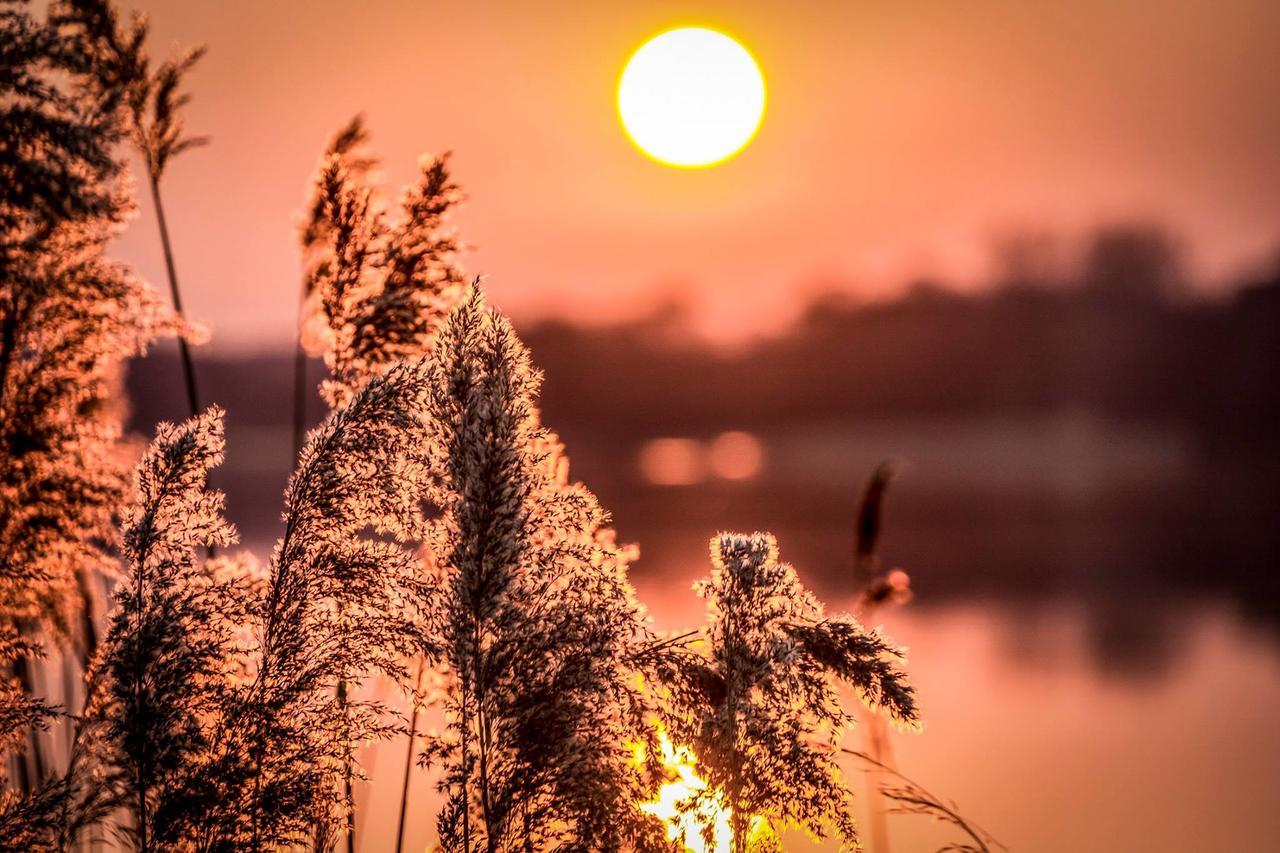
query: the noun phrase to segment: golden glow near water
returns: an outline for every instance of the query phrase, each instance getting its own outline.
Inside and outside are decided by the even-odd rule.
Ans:
[[[1280,729],[1273,721],[1280,702],[1280,663],[1271,634],[1242,624],[1230,613],[1211,609],[1187,613],[1179,624],[1177,655],[1164,672],[1136,678],[1100,670],[1088,638],[1089,616],[1071,607],[1029,611],[989,603],[931,608],[918,602],[883,615],[887,633],[910,648],[910,670],[925,705],[926,727],[922,734],[889,732],[894,759],[904,772],[949,800],[1015,852],[1076,853],[1081,850],[1160,851],[1164,853],[1273,850],[1280,830],[1274,792],[1280,784]],[[393,850],[407,738],[398,738],[360,750],[360,760],[374,781],[356,783],[361,850]],[[705,604],[688,587],[706,569],[699,562],[675,573],[636,576],[639,596],[651,606],[656,630],[684,630],[703,621]],[[436,816],[443,803],[435,787],[438,775],[431,769],[413,774],[404,848],[421,851],[437,843]],[[935,850],[957,840],[952,827],[917,815],[890,817],[890,840],[893,851]],[[841,761],[864,833],[869,826],[865,775],[856,761]],[[781,844],[788,853],[834,853],[838,842],[808,840],[801,831],[782,832]],[[696,788],[704,767],[691,763],[688,777],[676,769],[664,781]],[[407,714],[409,706],[387,685],[370,694]],[[444,727],[444,719],[431,711],[422,724],[426,730]],[[860,748],[860,729],[853,730],[845,745]],[[847,610],[851,602],[831,599],[831,610]],[[1225,711],[1221,696],[1234,697]]]
[[[763,116],[765,104],[764,78],[755,60],[743,46],[725,34],[698,26],[671,30],[648,41],[633,54],[623,70],[618,89],[618,111],[625,130],[637,147],[654,159],[672,166],[691,168],[713,165],[733,156],[753,139]]]
[[[707,793],[708,783],[696,774],[696,759],[689,748],[674,745],[664,730],[659,733],[659,746],[664,767],[669,779],[659,790],[658,799],[639,805],[640,810],[662,821],[668,840],[680,842],[688,853],[730,853],[732,842],[731,810],[724,802],[723,795],[718,791]]]

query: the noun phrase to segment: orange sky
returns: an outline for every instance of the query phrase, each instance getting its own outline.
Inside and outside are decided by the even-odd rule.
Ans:
[[[699,327],[724,340],[776,329],[804,305],[802,297],[837,283],[867,297],[890,293],[912,274],[932,274],[974,283],[987,267],[992,239],[1033,226],[1071,237],[1100,221],[1137,218],[1161,221],[1185,239],[1197,274],[1218,281],[1271,255],[1280,239],[1280,5],[1271,0],[1079,0],[1071,3],[998,0],[891,2],[520,2],[159,0],[135,4],[151,15],[157,51],[172,42],[209,44],[210,54],[192,78],[191,131],[213,135],[213,144],[176,162],[165,186],[184,290],[192,315],[213,325],[218,348],[273,347],[292,335],[298,275],[293,222],[318,152],[334,129],[357,111],[366,111],[389,181],[408,180],[420,150],[454,149],[456,175],[471,197],[458,219],[464,238],[477,247],[465,260],[469,271],[488,274],[493,300],[519,317],[626,318],[675,296],[693,306]],[[633,150],[615,119],[614,88],[623,62],[645,37],[682,22],[717,26],[737,36],[757,55],[769,88],[769,105],[759,136],[748,149],[725,165],[695,172],[662,167]],[[147,211],[118,249],[157,284],[164,279]]]

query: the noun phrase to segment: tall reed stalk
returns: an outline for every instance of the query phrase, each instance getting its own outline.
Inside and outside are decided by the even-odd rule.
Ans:
[[[300,301],[299,312],[299,327],[294,349],[292,395],[291,418],[291,443],[292,451],[291,458],[296,459],[305,441],[307,414],[307,404],[309,384],[307,375],[308,357],[302,343],[301,320],[304,301]]]
[[[458,247],[445,220],[462,195],[448,173],[446,157],[423,157],[419,181],[404,190],[398,217],[384,215],[381,193],[369,186],[369,172],[377,161],[364,150],[369,135],[359,114],[334,136],[320,160],[300,235],[304,273],[294,366],[294,445],[305,431],[307,331],[321,331],[315,349],[323,354],[330,373],[320,390],[329,406],[340,406],[365,384],[399,361],[416,359],[430,352],[436,330],[462,291],[463,274],[453,258]],[[349,766],[342,784],[348,807],[347,851],[354,853],[356,813]],[[339,703],[347,701],[347,685],[337,684]]]
[[[356,744],[387,738],[400,730],[384,721],[385,708],[358,695],[363,680],[378,671],[402,685],[409,679],[403,663],[427,652],[417,606],[427,594],[420,586],[417,551],[407,546],[423,539],[421,501],[427,452],[422,410],[426,379],[421,364],[399,365],[367,382],[311,434],[286,493],[286,527],[275,551],[259,610],[257,670],[244,695],[245,718],[226,734],[238,743],[231,753],[247,759],[232,795],[237,798],[241,843],[250,850],[309,844],[352,825],[343,779],[356,771]],[[338,684],[348,684],[349,694],[341,697]]]
[[[110,85],[122,90],[129,135],[144,164],[157,221],[170,293],[175,312],[185,321],[172,243],[160,189],[167,167],[174,158],[190,149],[208,144],[207,137],[186,137],[183,112],[191,97],[179,91],[186,76],[204,55],[204,47],[189,49],[154,66],[146,48],[149,32],[146,18],[135,13],[126,24],[110,0],[64,0],[68,17],[75,20],[98,63],[108,71]],[[191,418],[200,414],[200,400],[188,340],[180,336],[178,343],[182,364],[185,390]]]
[[[158,177],[148,164],[148,179],[161,242],[170,294],[175,312],[181,319],[186,317],[182,301],[164,206],[162,202]],[[177,340],[183,373],[186,397],[193,417],[200,412],[200,396],[189,343],[185,336],[179,336]]]
[[[421,691],[426,668],[426,660],[419,661],[414,690],[404,775],[402,785],[397,834],[396,853],[402,853],[412,771],[415,763],[416,751],[417,729],[421,705]]]
[[[247,611],[247,587],[238,577],[224,578],[218,561],[205,560],[198,550],[209,543],[232,544],[236,535],[222,515],[223,495],[206,488],[209,471],[223,460],[222,412],[215,408],[178,426],[162,424],[138,468],[136,498],[127,514],[121,540],[126,567],[107,634],[102,663],[106,689],[100,709],[120,773],[123,798],[134,814],[134,835],[139,850],[178,848],[204,817],[198,792],[204,788],[211,740],[209,722],[221,716],[231,677],[227,663],[236,656],[237,623]]]
[[[346,805],[345,830],[345,845],[347,853],[355,853],[356,829],[356,807],[353,786],[354,767],[350,757],[344,758],[343,779],[344,801]],[[346,680],[340,680],[335,689],[335,695],[340,707],[345,710],[348,704],[348,684]]]
[[[634,807],[645,791],[630,747],[647,733],[632,655],[650,641],[626,574],[632,551],[617,544],[606,513],[587,488],[570,480],[562,445],[542,424],[536,402],[541,377],[506,318],[485,306],[478,284],[442,327],[430,365],[428,407],[434,473],[426,500],[437,509],[427,542],[442,581],[439,631],[444,653],[440,659],[450,676],[443,706],[450,734],[426,739],[422,759],[442,768],[441,792],[448,798],[436,821],[442,850],[625,849],[646,827]]]
[[[855,527],[854,566],[855,577],[864,589],[859,616],[871,622],[884,597],[874,593],[877,582],[884,583],[877,575],[879,568],[879,540],[881,535],[885,496],[894,474],[894,467],[888,462],[879,465],[868,481],[858,505]],[[863,715],[863,737],[867,751],[873,760],[868,766],[866,777],[867,814],[870,827],[870,850],[874,853],[891,853],[886,807],[882,792],[882,768],[893,765],[886,730],[882,717],[868,713]]]
[[[53,2],[42,19],[32,15],[29,3],[0,2],[0,271],[0,627],[22,639],[2,665],[24,695],[37,689],[38,636],[88,660],[96,643],[89,578],[115,565],[112,543],[115,516],[127,493],[127,471],[118,456],[119,412],[109,404],[121,361],[141,352],[154,337],[180,331],[152,292],[104,252],[134,210],[118,151],[124,135],[127,92],[114,65],[104,62],[95,39],[88,38],[74,2]],[[26,790],[33,794],[46,788],[53,763],[45,760],[41,735],[33,728],[23,735],[32,767]]]

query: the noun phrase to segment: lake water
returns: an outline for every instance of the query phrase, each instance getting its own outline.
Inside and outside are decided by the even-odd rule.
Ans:
[[[804,580],[836,611],[850,604],[851,520],[861,484],[880,458],[905,458],[904,476],[891,488],[882,550],[885,567],[903,566],[911,575],[916,600],[877,618],[895,640],[907,646],[926,721],[923,734],[891,736],[892,753],[899,769],[959,808],[1014,851],[1141,851],[1249,853],[1280,849],[1280,526],[1274,522],[1279,490],[1274,472],[1207,467],[1179,431],[1108,424],[1071,413],[1043,421],[889,424],[762,431],[760,470],[741,480],[699,475],[680,487],[645,481],[645,444],[584,429],[564,431],[575,469],[614,513],[621,538],[642,546],[632,577],[658,628],[677,629],[702,624],[701,605],[689,585],[708,571],[707,540],[720,529],[771,529]],[[246,540],[265,558],[276,530],[288,432],[239,428],[232,422],[227,465],[217,476]],[[401,742],[367,751],[366,766],[379,783],[358,790],[362,851],[393,849],[405,752]],[[932,851],[957,835],[921,816],[900,816],[890,819],[890,851]],[[437,803],[428,773],[416,773],[408,822],[409,850],[429,844]],[[677,447],[714,451],[714,436],[699,436]],[[790,836],[788,850],[823,849]]]
[[[911,671],[923,704],[927,727],[919,734],[891,733],[891,749],[898,768],[937,795],[955,801],[963,815],[981,825],[1011,849],[1041,853],[1092,851],[1184,853],[1275,850],[1280,837],[1280,726],[1280,660],[1273,638],[1265,631],[1245,628],[1229,611],[1212,609],[1175,614],[1184,639],[1175,665],[1145,678],[1100,668],[1088,642],[1089,621],[1081,611],[1065,608],[1027,614],[1010,608],[909,606],[882,615],[885,631],[910,648]],[[363,850],[381,850],[393,845],[404,751],[400,743],[370,750],[365,759],[380,781],[359,791]],[[696,622],[701,601],[668,578],[652,578],[638,585],[660,627],[676,628]],[[931,852],[959,835],[926,817],[908,815],[889,817],[890,850]],[[406,830],[411,851],[429,843],[437,803],[427,773],[417,773]],[[833,849],[794,833],[787,838],[787,850]],[[864,804],[864,778],[851,762],[848,771]],[[862,744],[856,731],[846,743],[858,749]]]

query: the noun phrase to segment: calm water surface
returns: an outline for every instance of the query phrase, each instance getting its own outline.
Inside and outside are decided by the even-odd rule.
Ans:
[[[924,733],[890,735],[898,767],[938,795],[948,798],[1012,849],[1042,853],[1090,851],[1267,851],[1280,844],[1280,726],[1280,658],[1269,632],[1246,628],[1228,611],[1213,608],[1175,615],[1185,637],[1176,664],[1144,678],[1100,667],[1088,641],[1089,621],[1081,611],[1063,608],[1026,614],[1006,608],[970,606],[923,607],[911,605],[883,616],[884,630],[910,648],[910,664],[927,715]],[[371,750],[366,758],[380,782],[360,790],[365,850],[393,846],[404,750],[398,743]],[[698,622],[701,602],[683,584],[670,577],[650,577],[637,583],[659,627],[672,629]],[[892,850],[931,851],[959,836],[923,816],[890,817]],[[408,849],[420,850],[431,841],[436,800],[426,774],[418,774],[410,811]],[[832,849],[794,834],[787,839],[788,850]],[[857,768],[849,767],[859,793],[865,785]],[[861,746],[856,733],[847,745]]]

